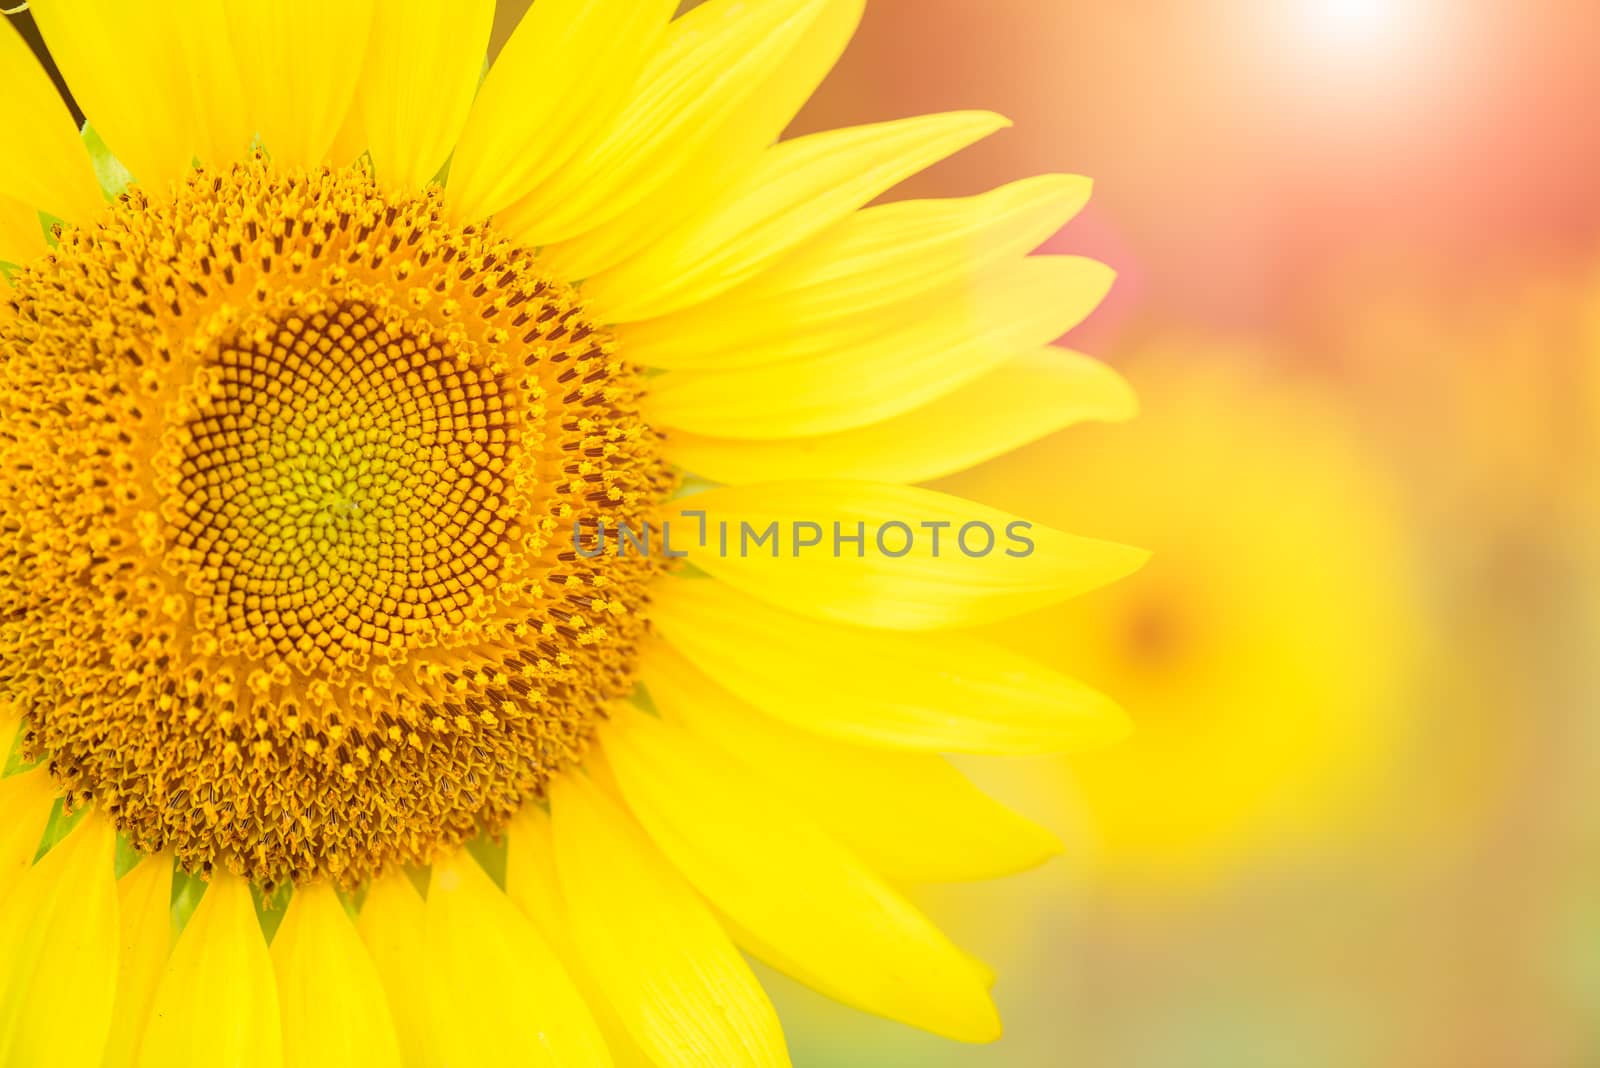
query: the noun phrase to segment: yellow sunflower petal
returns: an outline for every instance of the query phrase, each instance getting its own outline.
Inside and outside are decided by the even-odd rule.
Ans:
[[[712,437],[762,439],[820,436],[884,420],[924,405],[984,376],[1017,355],[1050,343],[1077,325],[1105,298],[1115,274],[1103,264],[1077,256],[1027,257],[987,272],[972,288],[893,317],[886,332],[842,349],[823,349],[803,358],[721,371],[672,371],[654,378],[645,409],[653,424]]]
[[[345,120],[327,153],[326,163],[335,169],[347,167],[359,160],[367,148],[367,129],[360,105],[358,84],[358,95],[356,101],[347,113]]]
[[[0,780],[0,811],[6,815],[0,821],[0,900],[4,899],[20,874],[33,862],[58,794],[46,768],[42,766]]]
[[[865,342],[884,330],[886,314],[912,300],[971,287],[984,271],[1003,260],[1033,251],[1088,203],[1090,180],[1061,174],[1026,179],[972,198],[895,202],[854,213],[764,273],[716,299],[665,317],[622,325],[617,332],[632,359],[647,366],[668,369],[724,369],[792,359]]]
[[[271,4],[254,0],[227,0],[233,55],[239,74],[245,107],[264,148],[280,166],[319,166],[329,154],[352,106],[373,23],[375,0],[276,0]]]
[[[910,483],[927,481],[964,470],[1082,421],[1121,422],[1137,414],[1137,400],[1125,380],[1109,366],[1086,356],[1056,348],[1046,348],[1012,358],[976,381],[921,407],[878,423],[814,437],[757,441],[715,438],[669,431],[663,448],[667,457],[684,470],[716,482],[728,484],[805,479],[852,479]]]
[[[102,1068],[124,1068],[135,1064],[146,1027],[147,1016],[167,961],[171,945],[171,893],[173,862],[171,854],[159,854],[145,858],[118,882],[120,940],[115,1005]]]
[[[753,8],[742,0],[715,0],[694,9],[671,24],[664,45],[646,69],[638,88],[612,126],[496,220],[531,245],[541,246],[573,237],[621,214],[667,182],[687,158],[699,154],[754,87],[764,84],[792,51],[829,0],[773,0]]]
[[[727,486],[693,496],[675,506],[701,514],[671,518],[673,539],[703,571],[737,588],[794,612],[828,621],[887,629],[924,630],[987,624],[1072,597],[1133,573],[1149,557],[1145,551],[1056,531],[966,499],[928,489],[888,483],[836,480]],[[692,544],[704,526],[706,546]]]
[[[542,248],[541,257],[566,278],[581,280],[624,261],[647,248],[708,205],[721,203],[728,192],[753,171],[838,59],[860,22],[865,0],[828,0],[771,76],[761,83],[732,87],[743,95],[738,105],[698,151],[688,152],[669,144],[652,169],[665,180],[660,187],[620,215],[569,240]],[[691,11],[680,21],[682,32],[696,32],[712,18],[751,18],[750,5],[744,0],[714,0]],[[512,213],[526,222],[524,213]]]
[[[667,579],[659,583],[652,618],[668,641],[713,680],[757,708],[804,729],[873,747],[940,752],[1020,754],[1074,751],[1116,743],[1128,734],[1126,716],[1104,696],[1029,659],[964,633],[942,632],[910,634],[824,624],[783,612],[711,579]]]
[[[427,963],[424,940],[425,920],[424,901],[404,874],[391,874],[375,880],[369,888],[356,925],[382,981],[405,1068],[438,1068],[442,1063],[431,1028],[427,988]]]
[[[234,58],[227,4],[232,0],[169,0],[189,77],[191,132],[195,157],[204,165],[228,164],[245,156],[255,139],[257,132]]]
[[[377,970],[335,891],[324,883],[296,888],[271,946],[282,1019],[284,1063],[299,1068],[344,1068],[356,1064],[378,1068],[398,1068],[401,1063],[395,1028]]]
[[[605,1068],[612,1063],[603,1040],[583,1000],[552,951],[520,912],[464,852],[434,865],[425,910],[425,937],[431,1021],[444,1065],[514,1064],[542,1068]]]
[[[724,916],[723,921],[735,941],[744,951],[804,984],[837,1000],[843,1000],[839,995],[829,990],[827,978],[809,974],[801,966],[730,919]],[[968,956],[966,960],[986,990],[992,990],[997,975],[990,966],[973,956]]]
[[[675,5],[674,0],[538,0],[528,11],[494,63],[474,103],[457,146],[450,174],[451,206],[458,219],[478,221],[510,205],[571,158],[584,143],[589,132],[612,121],[663,36]]]
[[[601,733],[605,750],[622,795],[655,843],[711,902],[808,976],[822,979],[825,991],[856,1007],[959,1040],[981,1042],[999,1038],[999,1019],[979,972],[917,909],[873,875],[860,860],[811,822],[777,800],[759,777],[696,741],[689,733],[636,711],[621,709]]]
[[[408,189],[420,189],[439,173],[466,122],[481,76],[494,16],[494,0],[460,0],[446,5],[436,0],[386,0],[376,24],[357,96],[360,116],[376,174],[385,184]]]
[[[590,1007],[608,1045],[616,1068],[653,1068],[653,1063],[633,1040],[614,1007],[589,972],[574,941],[555,866],[549,814],[536,805],[527,805],[506,831],[507,845],[506,894],[535,926],[559,956]]]
[[[214,877],[178,939],[158,985],[137,1064],[144,1068],[211,1068],[217,1064],[235,1068],[283,1068],[278,992],[270,956],[260,927],[248,884],[237,876],[221,872]]]
[[[11,197],[0,195],[0,262],[20,266],[28,264],[49,250],[40,216],[34,207]]]
[[[115,156],[147,190],[162,191],[189,171],[194,154],[189,104],[194,98],[177,21],[182,11],[168,4],[141,5],[119,0],[35,0],[30,6],[43,38],[80,107]]]
[[[556,863],[575,938],[589,968],[637,1042],[662,1068],[768,1068],[790,1064],[778,1019],[759,983],[711,913],[614,803],[579,774],[559,776],[550,787]]]
[[[1055,836],[988,797],[941,757],[869,750],[797,729],[765,715],[713,683],[667,645],[657,642],[648,647],[639,673],[657,710],[670,722],[681,723],[706,743],[736,756],[776,792],[784,794],[877,871],[893,879],[917,882],[965,881],[992,878],[1033,868],[1061,851]]]
[[[5,102],[0,111],[0,193],[74,223],[93,217],[104,205],[104,198],[87,153],[67,109],[56,90],[9,19],[0,19],[7,24],[0,32],[0,70],[5,72]]]
[[[607,322],[625,322],[656,317],[708,300],[745,281],[785,253],[910,176],[1008,125],[1005,119],[989,112],[954,112],[824,132],[784,142],[772,148],[754,172],[725,201],[689,220],[638,256],[585,282],[585,298]]]
[[[0,912],[0,1065],[93,1068],[99,1065],[109,1030],[116,989],[119,937],[115,860],[116,834],[112,823],[94,811],[22,876]]]

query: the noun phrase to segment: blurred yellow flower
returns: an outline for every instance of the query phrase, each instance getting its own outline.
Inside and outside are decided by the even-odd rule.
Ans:
[[[1119,588],[1009,622],[998,628],[1005,641],[1122,695],[1137,727],[1133,740],[1115,751],[1066,763],[1062,778],[1083,840],[1068,844],[1117,876],[1184,883],[1208,876],[1262,848],[1288,848],[1350,811],[1398,738],[1396,705],[1415,638],[1395,502],[1350,428],[1316,392],[1251,368],[1259,364],[1223,347],[1190,344],[1159,359],[1136,360],[1130,376],[1146,405],[1135,434],[1107,425],[1058,436],[950,480],[945,487],[999,505],[1026,501],[1045,521],[1151,548],[1155,556],[1143,575]]]

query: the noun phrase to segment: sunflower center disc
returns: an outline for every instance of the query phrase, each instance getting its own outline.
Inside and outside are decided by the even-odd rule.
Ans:
[[[567,287],[542,274],[533,255],[484,228],[451,226],[436,195],[392,198],[357,171],[281,175],[254,161],[224,173],[200,173],[165,200],[131,192],[94,224],[66,234],[56,254],[21,273],[0,321],[0,693],[28,715],[27,751],[45,758],[74,799],[100,802],[141,851],[170,848],[193,870],[223,864],[266,884],[327,874],[351,885],[394,863],[427,863],[438,850],[503,823],[558,770],[578,760],[607,702],[628,693],[653,560],[583,557],[572,550],[573,524],[641,525],[671,484],[638,410],[639,383]]]

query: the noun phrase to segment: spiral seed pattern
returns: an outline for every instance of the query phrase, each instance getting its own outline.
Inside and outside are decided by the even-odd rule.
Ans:
[[[27,717],[26,754],[45,760],[73,802],[98,801],[142,852],[170,848],[194,871],[224,865],[265,885],[329,876],[351,886],[396,863],[419,863],[481,831],[498,829],[559,770],[579,760],[608,702],[629,693],[656,561],[573,552],[572,526],[641,524],[673,487],[655,436],[637,414],[641,383],[569,287],[543,274],[535,255],[480,227],[451,226],[435,193],[396,199],[358,170],[281,174],[258,159],[223,172],[200,172],[166,199],[133,191],[19,275],[0,315],[0,698]]]

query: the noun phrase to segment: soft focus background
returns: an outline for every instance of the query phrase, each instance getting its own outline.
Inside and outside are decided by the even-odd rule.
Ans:
[[[871,0],[861,35],[793,132],[978,106],[1008,114],[1017,126],[904,185],[895,197],[970,195],[1024,175],[1061,170],[1097,179],[1093,206],[1046,247],[1105,259],[1121,276],[1109,304],[1064,343],[1122,367],[1141,393],[1144,415],[1125,427],[1080,427],[950,480],[944,486],[1053,525],[1154,549],[1151,567],[1120,587],[1006,626],[1000,636],[1118,695],[1140,728],[1130,746],[1091,758],[969,766],[984,785],[1059,831],[1069,855],[1040,871],[995,885],[915,891],[969,948],[995,965],[1008,1035],[998,1047],[966,1049],[848,1012],[770,973],[799,1068],[1570,1068],[1600,1063],[1600,105],[1600,10],[1589,0],[1207,0]],[[501,2],[506,30],[525,3]]]
[[[1066,343],[1123,367],[1143,396],[1144,416],[1127,427],[1081,427],[949,481],[949,486],[1042,521],[1151,547],[1155,562],[1122,587],[1011,625],[1007,637],[1119,696],[1140,726],[1130,747],[1097,757],[973,768],[986,785],[1060,830],[1070,855],[1008,884],[921,893],[972,949],[996,965],[1009,1034],[997,1049],[964,1050],[832,1008],[792,985],[779,985],[799,1064],[814,1068],[999,1065],[1009,1068],[1561,1068],[1600,1063],[1600,247],[1600,10],[1591,2],[1456,0],[1179,0],[1096,4],[1051,0],[872,0],[861,36],[799,125],[803,131],[947,108],[989,107],[1017,126],[908,184],[898,195],[963,195],[1042,170],[1093,175],[1096,201],[1048,247],[1100,256],[1121,272],[1113,300]]]

